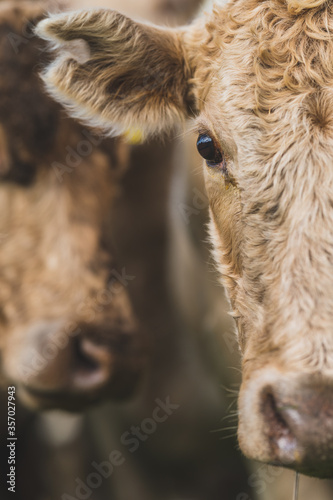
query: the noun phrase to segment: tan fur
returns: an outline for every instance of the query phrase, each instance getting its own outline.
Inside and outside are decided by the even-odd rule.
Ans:
[[[319,6],[326,2],[328,0],[287,0],[288,8],[293,12],[298,13],[305,9],[311,9]]]

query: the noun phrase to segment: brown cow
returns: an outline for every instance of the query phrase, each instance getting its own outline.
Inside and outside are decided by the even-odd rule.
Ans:
[[[331,478],[333,465],[333,412],[332,408],[333,328],[332,280],[333,244],[331,227],[333,222],[332,144],[333,24],[332,2],[325,0],[233,0],[224,7],[217,7],[209,18],[199,20],[192,27],[178,30],[162,29],[135,22],[113,11],[101,10],[55,16],[41,23],[38,32],[57,47],[81,37],[90,45],[89,60],[81,64],[74,55],[62,55],[45,71],[44,78],[50,92],[78,117],[113,133],[127,129],[130,124],[142,128],[148,136],[166,130],[190,116],[197,115],[198,149],[206,161],[205,174],[212,215],[211,232],[217,261],[223,275],[238,326],[239,342],[243,355],[243,383],[240,395],[239,439],[241,447],[248,456],[262,461],[284,465],[311,475]]]
[[[143,361],[144,333],[133,311],[127,288],[133,276],[115,262],[113,244],[106,231],[120,179],[128,166],[130,149],[122,140],[104,140],[65,116],[61,108],[45,95],[38,77],[38,66],[47,60],[43,52],[44,46],[33,34],[31,26],[44,15],[45,7],[31,2],[17,2],[15,9],[12,2],[1,2],[0,7],[0,145],[0,231],[1,235],[0,258],[0,330],[3,377],[15,385],[25,401],[35,406],[61,406],[73,408],[90,403],[104,396],[124,397],[131,393],[136,385]]]

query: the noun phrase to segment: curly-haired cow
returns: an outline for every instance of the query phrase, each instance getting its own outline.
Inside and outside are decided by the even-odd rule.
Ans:
[[[90,46],[90,57],[83,65],[70,55],[60,55],[43,75],[50,92],[68,107],[72,114],[113,133],[126,130],[129,125],[140,127],[149,135],[159,133],[192,116],[197,116],[198,148],[205,161],[205,175],[212,216],[211,231],[216,260],[222,272],[238,327],[239,344],[243,354],[243,381],[239,402],[239,438],[241,447],[248,456],[275,464],[282,464],[311,475],[332,477],[333,457],[333,279],[333,126],[333,3],[329,0],[232,0],[224,6],[217,7],[207,19],[200,19],[188,28],[164,29],[135,22],[113,11],[103,10],[85,11],[52,17],[39,24],[38,33],[61,49],[63,42],[83,38]]]

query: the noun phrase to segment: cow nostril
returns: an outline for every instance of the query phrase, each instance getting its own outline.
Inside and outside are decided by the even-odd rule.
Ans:
[[[266,429],[266,434],[269,440],[274,455],[278,461],[289,461],[295,459],[295,452],[297,444],[296,439],[284,415],[285,408],[279,404],[278,400],[271,388],[267,388],[263,391],[262,404],[262,415],[263,413]]]
[[[104,346],[98,345],[87,339],[79,337],[75,339],[74,356],[75,354],[74,383],[77,389],[81,388],[86,389],[90,387],[93,388],[107,382],[110,376],[112,369],[111,365],[112,361],[110,353]]]
[[[278,437],[281,437],[288,434],[289,430],[288,426],[278,408],[276,400],[272,392],[269,391],[264,393],[262,408],[265,416],[266,423],[269,423],[270,428],[274,430],[274,434]]]
[[[82,339],[78,338],[76,339],[75,340],[75,344],[74,349],[76,358],[77,366],[84,370],[91,371],[89,370],[93,371],[96,369],[98,369],[99,365],[97,361],[94,357],[89,354],[84,347],[84,342]]]

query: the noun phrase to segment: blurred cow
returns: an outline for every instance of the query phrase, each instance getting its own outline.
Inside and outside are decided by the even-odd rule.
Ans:
[[[34,2],[1,2],[0,7],[0,145],[0,238],[0,327],[2,370],[5,379],[16,385],[20,395],[29,403],[38,407],[60,406],[72,408],[94,401],[104,395],[119,397],[127,396],[136,384],[142,364],[144,335],[132,309],[126,288],[133,277],[115,264],[112,244],[106,230],[117,191],[117,184],[129,162],[129,148],[120,140],[103,140],[65,116],[61,108],[50,100],[43,91],[37,75],[38,67],[46,59],[42,45],[32,34],[32,25],[43,16],[44,7]]]

